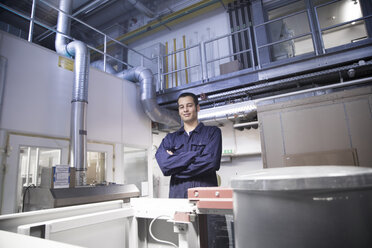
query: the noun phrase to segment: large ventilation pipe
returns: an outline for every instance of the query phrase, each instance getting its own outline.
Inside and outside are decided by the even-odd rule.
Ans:
[[[164,124],[170,127],[176,127],[180,126],[180,118],[177,112],[161,108],[158,104],[156,100],[156,90],[154,82],[154,78],[152,73],[150,69],[143,67],[139,66],[134,68],[117,73],[116,76],[134,82],[140,82],[140,96],[141,102],[145,112],[149,117],[152,121]]]
[[[155,17],[155,13],[149,9],[140,2],[137,0],[128,0],[128,2],[129,2],[138,10],[143,13],[147,16],[151,18],[154,18]]]
[[[211,121],[215,120],[215,121],[227,119],[232,119],[238,117],[253,117],[256,115],[257,111],[257,107],[254,101],[246,101],[244,102],[236,103],[232,104],[228,104],[221,106],[200,110],[199,114],[198,115],[198,120],[201,121]]]
[[[76,185],[84,185],[86,182],[86,174],[87,134],[86,121],[88,98],[88,87],[89,59],[87,45],[80,41],[75,41],[68,43],[68,39],[61,34],[69,35],[70,29],[70,18],[60,11],[58,16],[57,31],[55,44],[57,53],[61,54],[61,55],[75,58],[74,71],[74,79],[72,96],[71,117],[70,133],[71,143],[71,156],[70,158],[71,166],[76,168]],[[60,0],[59,9],[70,15],[72,11],[72,0]]]
[[[150,69],[143,67],[136,67],[128,70],[124,70],[118,73],[115,70],[110,64],[106,63],[106,72],[115,75],[120,78],[125,79],[132,82],[139,82],[140,86],[141,101],[143,108],[145,112],[152,121],[163,124],[169,127],[176,127],[180,126],[181,121],[179,116],[177,112],[161,108],[158,104],[156,100],[156,89],[153,75]],[[104,70],[104,60],[99,60],[91,63],[90,65],[95,68],[102,70]]]

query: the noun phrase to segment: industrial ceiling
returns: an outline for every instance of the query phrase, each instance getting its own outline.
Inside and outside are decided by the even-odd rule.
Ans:
[[[167,0],[74,0],[72,15],[76,18],[96,29],[115,38],[126,33],[139,28],[154,20],[159,20],[163,17],[177,11],[202,1]],[[36,1],[35,18],[46,26],[51,27],[56,27],[58,12],[51,7],[58,7],[59,0],[45,0],[41,1]],[[28,33],[29,21],[0,7],[0,24],[4,30],[14,29],[13,33]],[[76,21],[72,21],[71,26],[71,36],[92,45],[97,45],[102,44],[102,36],[93,30]],[[34,35],[33,42],[54,50],[54,36],[51,31],[37,24],[34,28]],[[30,16],[33,0],[0,0],[1,3],[10,8],[22,13],[26,16]]]

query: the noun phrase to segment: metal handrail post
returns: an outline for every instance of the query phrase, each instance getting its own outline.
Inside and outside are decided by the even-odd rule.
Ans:
[[[318,54],[319,56],[318,49],[318,45],[316,41],[315,31],[313,23],[311,19],[310,11],[308,8],[307,13],[308,19],[310,27],[312,39],[313,45],[315,52],[316,57]]]
[[[259,50],[257,40],[256,26],[253,26],[254,39],[256,51],[257,59],[257,63],[258,69],[261,69],[261,65],[260,58]]]
[[[207,62],[206,49],[206,43],[202,41],[200,44],[200,52],[201,68],[201,80],[204,81],[204,75],[203,71],[205,68],[206,80],[208,77],[208,66],[206,60]],[[204,60],[203,58],[204,55]]]
[[[250,55],[252,68],[254,71],[255,69],[254,57],[253,50],[252,37],[250,29],[250,27],[248,27],[249,43],[250,48],[249,50],[251,57]]]
[[[158,79],[159,91],[162,92],[164,88],[163,85],[162,75],[161,70],[161,58],[160,53],[157,58],[158,68]]]
[[[29,30],[28,41],[31,42],[32,42],[33,31],[34,27],[34,20],[35,12],[36,4],[36,0],[33,0],[31,12],[31,14],[30,18],[31,18]]]
[[[106,72],[106,67],[107,59],[106,55],[107,49],[107,37],[108,36],[104,35],[104,55],[103,53],[104,59],[104,72]]]
[[[318,28],[318,32],[321,43],[322,52],[325,54],[326,53],[325,48],[324,42],[323,40],[321,28],[319,23],[319,19],[317,11],[318,6],[315,6],[314,9],[315,14],[316,18],[314,19],[316,19],[316,23]]]

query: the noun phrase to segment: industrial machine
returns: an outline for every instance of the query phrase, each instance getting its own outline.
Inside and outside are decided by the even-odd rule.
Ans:
[[[0,230],[8,232],[0,232],[0,246],[9,246],[14,240],[14,233],[24,234],[29,236],[19,235],[18,243],[23,239],[30,243],[30,236],[61,242],[58,247],[70,247],[74,245],[85,247],[174,247],[187,248],[210,247],[234,247],[238,248],[253,247],[371,247],[372,241],[370,234],[372,230],[370,208],[372,201],[372,169],[348,166],[302,166],[300,167],[274,168],[255,171],[243,176],[238,176],[232,179],[232,189],[219,187],[205,188],[191,188],[188,192],[188,199],[178,199],[134,197],[127,204],[121,200],[88,204],[0,216]],[[227,233],[228,245],[224,244],[223,232]],[[218,243],[210,243],[209,235]],[[45,247],[39,239],[40,247]]]

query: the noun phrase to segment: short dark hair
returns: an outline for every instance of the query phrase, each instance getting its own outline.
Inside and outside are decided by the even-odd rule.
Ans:
[[[180,98],[189,96],[192,97],[195,105],[196,106],[199,104],[198,97],[194,94],[190,92],[186,92],[181,94],[178,96],[177,103],[178,106],[178,101]]]

